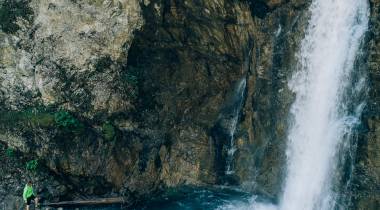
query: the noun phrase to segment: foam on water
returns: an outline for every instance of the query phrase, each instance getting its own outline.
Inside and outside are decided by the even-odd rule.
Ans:
[[[355,124],[349,122],[356,122],[361,113],[351,116],[346,107],[349,102],[343,96],[349,88],[357,88],[360,93],[362,82],[356,87],[351,86],[353,66],[362,39],[367,28],[368,20],[368,0],[315,0],[310,7],[312,16],[298,55],[299,69],[289,83],[290,89],[296,93],[296,99],[291,108],[291,113],[294,118],[291,122],[289,131],[287,155],[288,159],[288,167],[280,209],[285,210],[293,210],[332,209],[335,205],[336,195],[331,191],[332,179],[338,156],[343,154],[337,154],[338,149],[344,142]]]
[[[345,155],[342,148],[349,140],[353,127],[358,124],[363,104],[353,104],[356,108],[353,114],[347,107],[352,104],[349,97],[345,97],[346,93],[360,94],[365,85],[365,79],[355,78],[358,82],[352,84],[354,65],[364,34],[368,26],[369,6],[367,0],[314,0],[310,8],[311,14],[308,27],[297,56],[298,63],[296,72],[289,82],[289,87],[297,95],[290,111],[291,115],[288,134],[287,161],[287,172],[279,205],[275,206],[268,204],[258,203],[253,200],[250,204],[241,204],[234,207],[225,206],[221,209],[240,209],[271,210],[275,209],[286,210],[297,210],[332,209],[336,208],[337,193],[332,192],[333,178],[340,156]]]

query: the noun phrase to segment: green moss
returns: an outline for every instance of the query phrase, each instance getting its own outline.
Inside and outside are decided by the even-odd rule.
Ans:
[[[65,111],[60,111],[56,113],[55,112],[54,117],[55,121],[59,127],[66,127],[64,128],[71,127],[75,127],[79,126],[80,122],[69,113]]]
[[[26,163],[26,168],[28,171],[35,172],[37,171],[39,165],[38,160],[34,159],[35,160],[31,160],[27,162]]]
[[[84,130],[84,125],[80,121],[67,111],[55,111],[55,109],[49,109],[45,107],[40,108],[34,108],[28,109],[21,111],[12,111],[6,110],[0,111],[1,118],[0,119],[0,127],[7,129],[18,128],[50,128],[52,129],[57,128],[65,132],[72,132],[76,134],[82,133]]]
[[[28,7],[29,0],[4,0],[4,1],[0,6],[0,25],[2,30],[7,33],[14,33],[18,30],[20,29],[20,28],[16,22],[18,18],[22,18],[28,21],[31,21],[33,16],[33,12],[29,6]]]
[[[69,112],[61,110],[61,111],[56,112],[54,115],[55,122],[57,127],[67,132],[71,132],[75,134],[80,134],[84,132],[85,128],[83,124],[71,114]]]
[[[116,130],[114,126],[109,122],[105,122],[102,126],[102,132],[103,134],[105,139],[108,140],[114,140],[114,139],[116,135]]]
[[[55,122],[54,119],[54,115],[51,113],[39,110],[33,109],[26,109],[28,110],[20,111],[1,111],[0,113],[2,117],[0,119],[0,124],[4,126],[5,127],[13,127],[18,125],[22,126],[35,127],[49,127],[54,126]]]
[[[6,156],[12,158],[10,157],[14,157],[15,153],[13,149],[11,148],[7,148],[5,152]]]

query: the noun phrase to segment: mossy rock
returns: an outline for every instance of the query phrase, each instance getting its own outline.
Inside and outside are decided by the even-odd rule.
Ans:
[[[67,111],[56,111],[45,108],[31,108],[21,111],[14,111],[6,110],[0,111],[2,118],[0,118],[0,126],[5,129],[20,128],[20,127],[27,128],[42,128],[53,129],[57,128],[66,132],[72,132],[78,134],[84,132],[85,126],[80,121]]]

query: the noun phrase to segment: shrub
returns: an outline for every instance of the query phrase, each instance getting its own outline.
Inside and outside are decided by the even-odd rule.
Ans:
[[[38,168],[39,164],[38,165],[38,160],[34,159],[35,160],[31,160],[26,163],[26,169],[29,171],[35,172]]]
[[[102,131],[105,139],[108,140],[113,140],[116,134],[116,132],[115,127],[109,122],[107,122],[102,125]]]
[[[69,128],[69,127],[73,128],[78,127],[80,126],[80,122],[69,113],[65,111],[60,111],[54,114],[55,121],[59,127]]]
[[[11,148],[7,148],[5,153],[7,157],[14,157],[15,153],[13,149]]]

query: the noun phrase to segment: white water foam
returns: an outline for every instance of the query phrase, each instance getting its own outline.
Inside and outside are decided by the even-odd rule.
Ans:
[[[352,123],[347,123],[346,119],[350,118],[345,107],[348,102],[342,97],[348,88],[353,88],[350,83],[355,59],[368,24],[368,0],[315,0],[311,6],[312,16],[298,55],[298,60],[300,68],[289,83],[290,89],[296,93],[296,99],[291,108],[291,113],[294,118],[289,130],[287,155],[288,159],[288,166],[283,195],[280,206],[280,210],[298,210],[333,209],[335,205],[335,195],[331,192],[332,179],[338,156],[343,154],[337,154],[338,149],[345,141],[344,137],[351,131]],[[357,116],[350,116],[356,119]]]
[[[230,142],[229,148],[227,152],[227,156],[226,175],[230,175],[235,173],[233,164],[234,156],[234,155],[237,150],[235,143],[235,133],[237,126],[237,125],[239,118],[239,114],[241,110],[243,104],[243,100],[246,87],[246,78],[242,78],[238,83],[235,91],[238,95],[234,96],[238,98],[236,100],[237,104],[234,104],[233,112],[231,113],[232,115],[232,119],[231,117],[230,122],[227,127],[228,128],[229,136],[229,144]]]
[[[290,110],[292,117],[289,125],[287,155],[287,173],[280,203],[276,206],[262,203],[258,203],[254,200],[249,204],[236,205],[233,209],[274,210],[274,209],[287,210],[330,210],[336,208],[336,194],[332,190],[334,172],[340,155],[346,155],[338,152],[347,142],[353,127],[358,123],[362,108],[360,104],[356,104],[358,111],[350,116],[347,109],[349,102],[344,97],[350,87],[353,93],[359,93],[366,82],[357,82],[356,86],[351,84],[355,60],[365,33],[368,27],[369,5],[367,0],[314,0],[310,8],[311,16],[305,37],[302,41],[300,50],[297,55],[298,63],[298,69],[289,83],[290,89],[296,94],[296,98]],[[232,209],[228,205],[221,209]]]

